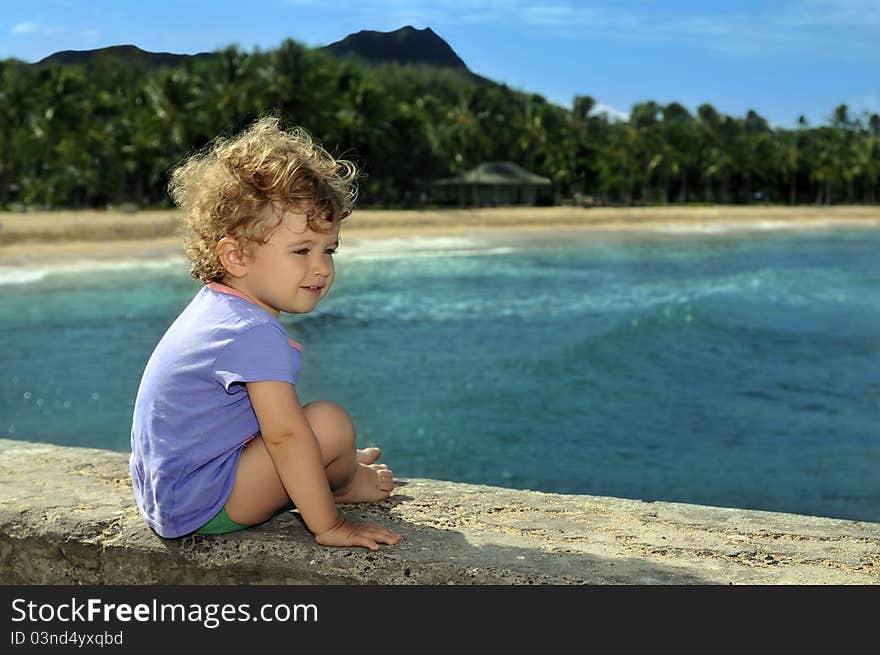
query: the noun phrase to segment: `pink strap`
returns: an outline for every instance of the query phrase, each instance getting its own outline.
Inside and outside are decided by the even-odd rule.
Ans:
[[[236,296],[254,304],[258,304],[253,298],[227,285],[217,282],[212,282],[205,285],[211,290],[220,293]],[[288,339],[289,345],[300,352],[303,350],[303,346],[294,340]]]

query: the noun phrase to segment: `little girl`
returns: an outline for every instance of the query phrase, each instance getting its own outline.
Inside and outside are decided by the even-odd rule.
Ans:
[[[159,341],[143,372],[133,415],[130,466],[136,503],[148,525],[163,537],[231,532],[261,523],[292,501],[320,545],[361,546],[376,550],[379,543],[396,544],[401,535],[373,524],[352,522],[339,513],[335,503],[376,502],[388,497],[394,486],[392,471],[377,462],[378,448],[355,449],[355,430],[349,415],[335,403],[320,401],[301,406],[296,391],[302,345],[288,339],[278,317],[280,312],[307,313],[328,293],[334,279],[333,255],[339,243],[340,221],[350,214],[357,193],[355,165],[334,158],[300,129],[280,131],[277,118],[262,118],[232,140],[217,139],[208,149],[192,156],[173,172],[169,191],[184,215],[184,238],[193,276],[206,283]]]

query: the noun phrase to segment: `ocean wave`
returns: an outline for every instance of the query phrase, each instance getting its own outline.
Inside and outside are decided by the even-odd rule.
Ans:
[[[344,260],[348,259],[361,262],[434,258],[463,257],[470,257],[488,255],[509,254],[517,249],[509,247],[499,247],[497,248],[478,249],[444,250],[437,251],[431,250],[411,250],[404,252],[387,251],[357,252],[346,253],[340,255]]]
[[[443,236],[412,236],[408,237],[389,237],[353,239],[352,249],[358,252],[383,251],[394,251],[411,249],[422,250],[455,250],[477,248],[481,247],[481,242],[475,239],[465,237]],[[343,243],[348,243],[343,234]]]
[[[508,254],[517,248],[491,246],[478,240],[458,237],[420,237],[354,239],[352,244],[346,244],[337,256],[338,260],[364,262],[397,260]],[[14,266],[0,265],[0,287],[33,284],[54,276],[73,276],[85,273],[106,272],[123,272],[133,270],[160,270],[183,266],[186,261],[183,257],[176,256],[157,259],[86,259],[60,264],[28,265]]]
[[[83,260],[72,263],[40,266],[0,266],[0,287],[31,284],[36,283],[55,276],[72,276],[85,273],[108,272],[122,272],[130,270],[154,270],[169,269],[182,266],[185,260],[181,257],[153,260]]]
[[[514,251],[514,247],[502,246],[490,241],[463,237],[441,236],[414,236],[412,237],[395,237],[368,239],[356,239],[351,245],[345,244],[337,257],[343,260],[348,259],[362,261],[418,259],[437,257],[461,257],[498,254],[504,254]]]
[[[675,223],[649,228],[655,232],[677,234],[724,234],[740,232],[757,231],[800,230],[823,229],[842,226],[840,221],[826,220],[804,222],[767,220],[752,222],[714,222],[702,224],[682,223]]]
[[[750,315],[758,308],[772,319],[779,313],[808,310],[818,303],[822,307],[845,308],[847,312],[869,311],[870,300],[848,291],[857,282],[847,270],[798,268],[783,270],[768,267],[745,271],[734,271],[703,277],[680,277],[657,279],[603,271],[584,271],[582,276],[547,276],[545,270],[520,264],[518,281],[510,276],[500,277],[494,268],[490,277],[495,283],[490,294],[482,284],[483,278],[464,276],[458,267],[448,279],[429,267],[413,272],[413,280],[426,275],[433,281],[430,294],[418,294],[397,285],[367,285],[347,295],[343,305],[335,307],[336,319],[360,322],[385,321],[426,323],[465,320],[473,316],[493,317],[499,319],[544,317],[579,317],[594,323],[598,317],[620,314],[639,320],[658,314],[663,320],[690,322],[701,312],[714,312],[724,307],[725,314]]]

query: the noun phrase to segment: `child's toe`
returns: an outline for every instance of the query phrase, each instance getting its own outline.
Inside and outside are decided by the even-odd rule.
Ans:
[[[377,461],[381,455],[381,449],[377,447],[370,447],[363,449],[357,449],[356,458],[359,463],[370,465]]]
[[[389,491],[393,489],[394,485],[394,479],[390,472],[380,471],[379,474],[379,486],[382,490]]]

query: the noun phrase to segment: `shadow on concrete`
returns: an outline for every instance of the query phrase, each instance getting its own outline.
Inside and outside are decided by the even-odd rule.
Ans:
[[[536,540],[487,531],[483,534],[478,527],[462,531],[428,526],[403,519],[391,511],[398,506],[418,499],[398,493],[379,504],[341,506],[346,515],[355,520],[371,522],[399,532],[403,537],[397,546],[381,545],[379,552],[361,548],[329,548],[318,546],[296,510],[284,510],[265,523],[240,532],[213,536],[192,535],[179,540],[164,540],[168,555],[176,562],[173,584],[384,584],[459,584],[470,585],[493,584],[639,584],[718,584],[681,567],[669,566],[636,557],[605,557],[575,552],[542,549]],[[194,571],[180,580],[183,570],[195,564],[202,572]]]

